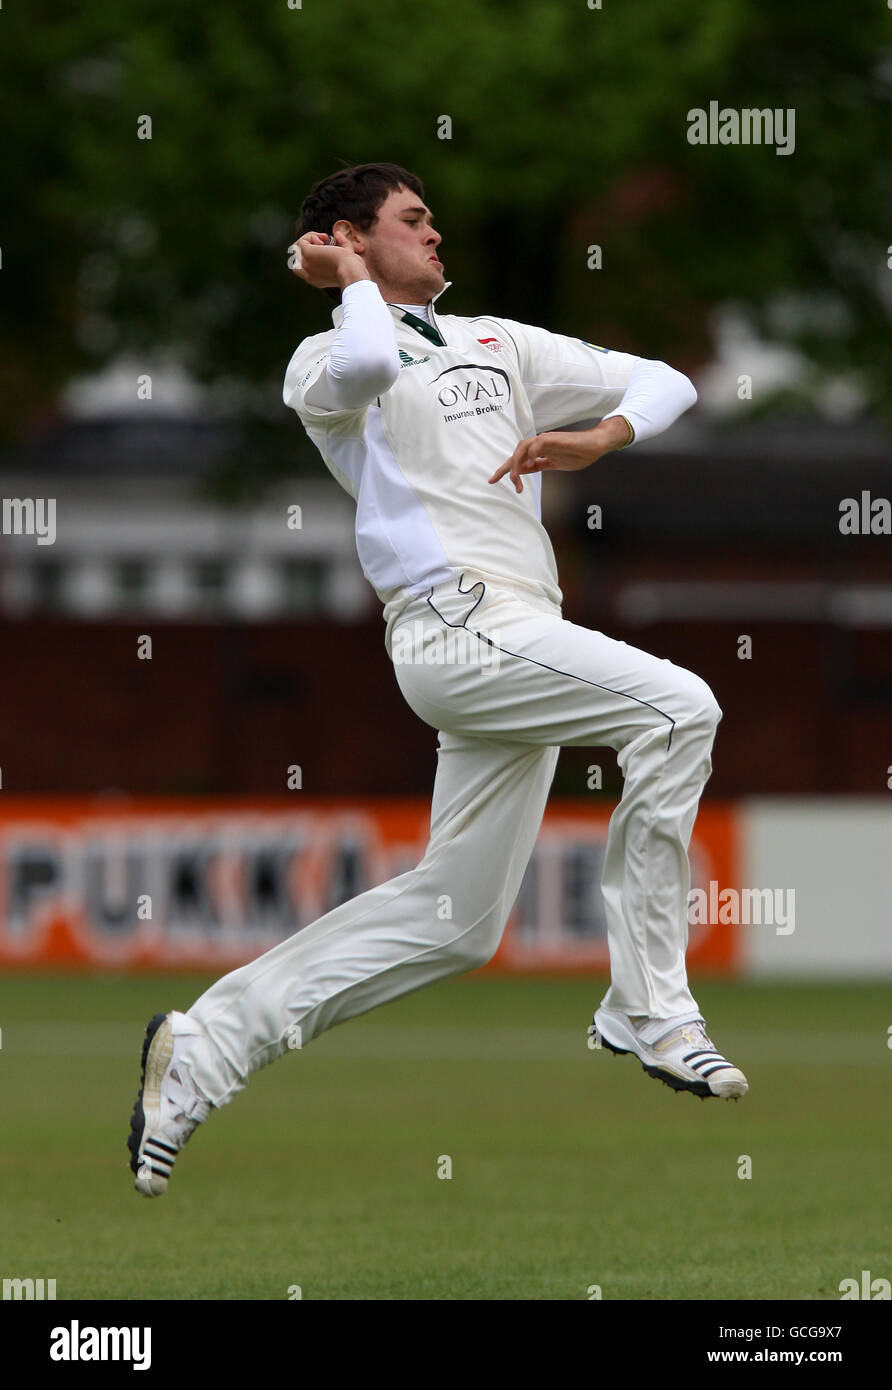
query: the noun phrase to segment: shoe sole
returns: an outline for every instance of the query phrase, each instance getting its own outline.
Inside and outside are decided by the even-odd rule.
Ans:
[[[626,1047],[620,1046],[618,1041],[611,1041],[603,1031],[603,1019],[599,1019],[599,1015],[603,1015],[603,1010],[598,1010],[594,1020],[594,1037],[614,1055],[632,1055],[638,1060],[647,1075],[662,1082],[676,1092],[688,1092],[704,1100],[710,1098],[738,1100],[748,1092],[748,1085],[745,1080],[741,1083],[731,1083],[735,1089],[722,1093],[713,1090],[707,1081],[700,1079],[695,1081],[682,1078],[667,1070],[649,1063],[641,1056],[631,1037],[624,1038],[630,1045]],[[621,1032],[629,1033],[621,1019],[609,1019],[609,1025]]]
[[[162,1194],[167,1186],[168,1174],[152,1166],[140,1153],[146,1126],[145,1104],[148,1099],[149,1109],[160,1115],[160,1086],[173,1052],[173,1037],[169,1028],[161,1038],[157,1038],[158,1032],[169,1017],[169,1013],[159,1013],[152,1018],[147,1026],[142,1048],[140,1087],[130,1121],[130,1132],[127,1143],[131,1155],[130,1168],[135,1176],[134,1188],[143,1195],[150,1197]]]

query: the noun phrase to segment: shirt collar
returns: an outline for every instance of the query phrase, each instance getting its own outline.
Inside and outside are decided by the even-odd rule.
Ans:
[[[338,304],[332,312],[332,320],[335,327],[339,327],[343,318],[344,313],[343,304]],[[433,296],[429,302],[429,306],[433,305],[440,296],[450,287],[453,282],[447,280],[442,289]],[[395,316],[402,320],[404,316],[404,311],[397,306],[389,303],[388,306]]]

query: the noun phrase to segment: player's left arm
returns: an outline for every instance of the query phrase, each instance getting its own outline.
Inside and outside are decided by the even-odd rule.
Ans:
[[[614,351],[528,325],[502,319],[501,323],[515,347],[520,372],[533,412],[536,434],[521,441],[512,455],[491,477],[492,484],[509,474],[517,492],[522,491],[521,474],[554,469],[582,469],[607,453],[661,433],[697,401],[697,392],[687,376],[663,362]],[[588,429],[568,431],[560,427],[601,416],[599,423]]]

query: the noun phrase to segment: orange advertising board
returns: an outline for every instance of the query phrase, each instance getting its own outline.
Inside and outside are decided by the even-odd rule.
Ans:
[[[195,969],[224,972],[256,957],[347,899],[415,866],[425,851],[430,807],[423,801],[153,798],[13,798],[0,798],[0,967],[129,970]],[[608,959],[600,879],[609,813],[585,802],[556,800],[549,805],[532,859],[497,955],[486,969],[510,971],[607,971]],[[738,883],[737,812],[732,805],[706,804],[700,810],[691,847],[692,886]],[[725,925],[691,925],[688,959],[690,966],[734,972],[740,956],[738,935]]]

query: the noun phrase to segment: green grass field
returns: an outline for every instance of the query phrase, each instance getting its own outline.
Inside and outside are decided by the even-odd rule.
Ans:
[[[56,1278],[58,1299],[286,1299],[297,1284],[304,1299],[584,1300],[595,1283],[605,1299],[839,1299],[839,1280],[865,1271],[890,1278],[890,999],[887,987],[756,986],[693,982],[714,1039],[749,1074],[751,1094],[738,1104],[677,1095],[646,1076],[636,1061],[587,1050],[585,1032],[603,980],[516,980],[477,975],[427,989],[341,1027],[255,1076],[246,1091],[199,1130],[179,1160],[167,1196],[151,1202],[134,1193],[125,1144],[145,1021],[160,1008],[186,1008],[206,985],[202,978],[8,977],[0,982],[2,1134],[0,1141],[0,1276]],[[752,1156],[752,1180],[738,1178],[738,1158]],[[436,1176],[441,1154],[452,1159],[452,1179]]]

